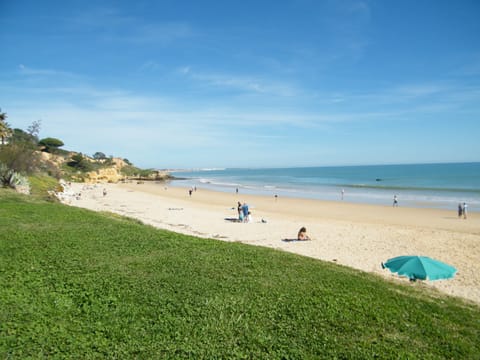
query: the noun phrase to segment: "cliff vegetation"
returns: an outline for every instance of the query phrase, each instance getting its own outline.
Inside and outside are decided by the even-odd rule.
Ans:
[[[150,169],[141,169],[132,164],[128,159],[106,155],[99,151],[90,156],[81,152],[65,150],[63,141],[54,137],[38,138],[42,122],[36,121],[25,130],[11,127],[7,120],[8,115],[0,110],[0,187],[12,188],[18,192],[30,194],[38,194],[48,197],[48,193],[52,191],[61,191],[58,180],[94,183],[103,182],[115,183],[121,181],[167,180],[171,177],[167,172]]]

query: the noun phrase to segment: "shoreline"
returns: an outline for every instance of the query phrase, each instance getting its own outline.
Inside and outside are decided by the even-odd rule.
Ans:
[[[388,206],[393,204],[393,194],[398,195],[400,206],[404,207],[426,209],[435,209],[456,211],[459,202],[463,204],[463,200],[460,201],[437,197],[434,201],[435,196],[422,193],[420,197],[416,197],[411,193],[407,193],[403,190],[396,192],[388,192],[384,189],[377,189],[377,193],[360,193],[357,188],[344,187],[344,199],[342,200],[341,187],[331,186],[316,190],[311,192],[299,190],[288,190],[275,188],[275,190],[257,187],[241,187],[239,192],[250,195],[272,197],[276,194],[280,197],[287,198],[337,202],[346,202],[354,204],[376,205],[381,206]],[[226,193],[234,192],[236,187],[224,185],[198,182],[193,179],[186,178],[184,179],[172,179],[169,186],[184,188],[197,186],[210,191]],[[480,213],[480,201],[471,199],[468,199],[467,203],[469,207],[468,211]]]
[[[348,166],[324,166],[277,168],[245,168],[195,169],[172,173],[182,175],[182,181],[173,181],[171,186],[200,187],[223,192],[234,192],[237,187],[242,193],[258,195],[289,197],[333,201],[345,200],[353,203],[383,205],[392,205],[395,194],[401,206],[420,208],[433,208],[456,211],[459,203],[467,203],[469,211],[480,212],[480,191],[478,187],[480,162],[468,163],[405,164]]]
[[[62,202],[98,211],[108,211],[138,219],[155,227],[195,236],[269,247],[347,266],[379,275],[385,278],[404,282],[408,280],[381,268],[381,263],[390,258],[402,255],[426,255],[455,266],[458,271],[453,280],[419,281],[412,285],[433,288],[444,293],[480,303],[480,235],[480,213],[470,213],[467,220],[459,219],[454,212],[438,209],[410,208],[295,198],[277,198],[258,195],[227,193],[199,188],[189,196],[187,188],[151,183],[100,184],[96,185],[73,184],[67,193],[82,193],[79,200],[74,197],[66,197]],[[253,223],[239,223],[230,220],[237,217],[236,201],[248,202],[253,215]],[[313,240],[301,242],[284,240],[296,238],[298,230],[303,225]],[[105,197],[102,193],[104,188],[108,191]]]

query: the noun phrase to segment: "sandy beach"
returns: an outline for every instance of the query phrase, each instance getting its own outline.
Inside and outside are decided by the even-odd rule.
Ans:
[[[409,282],[381,267],[381,263],[390,258],[402,255],[426,255],[457,267],[458,271],[454,279],[434,281],[417,281],[410,286],[432,287],[444,293],[480,303],[480,213],[470,213],[467,220],[457,218],[456,208],[451,211],[371,205],[288,198],[278,198],[208,191],[204,189],[198,189],[189,196],[188,189],[168,186],[164,184],[146,182],[142,184],[135,183],[90,185],[74,183],[66,189],[63,199],[63,203],[99,211],[107,211],[135,218],[156,227],[195,236],[269,247],[343,265],[382,276],[393,281]],[[254,220],[250,223],[240,223],[233,221],[237,216],[237,201],[248,202]],[[298,230],[301,226],[306,226],[311,241],[285,241],[296,238]]]

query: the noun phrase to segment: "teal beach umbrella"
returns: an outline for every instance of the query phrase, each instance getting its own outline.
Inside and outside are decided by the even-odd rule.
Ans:
[[[392,272],[410,278],[410,280],[415,280],[419,279],[424,280],[431,280],[448,279],[453,277],[458,270],[454,267],[437,260],[424,256],[399,256],[388,260],[384,263],[382,263],[382,268],[387,268]]]

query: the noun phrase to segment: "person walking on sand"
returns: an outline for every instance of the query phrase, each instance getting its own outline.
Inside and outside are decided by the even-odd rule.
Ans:
[[[463,207],[462,203],[459,203],[458,206],[458,218],[461,218],[463,214]]]
[[[463,204],[463,213],[464,219],[467,219],[467,208],[468,206],[465,201]]]
[[[297,236],[297,240],[301,241],[310,240],[309,236],[307,235],[307,231],[305,227],[301,227],[299,231]]]
[[[341,191],[341,200],[344,200],[344,195],[345,191],[343,188]]]
[[[398,200],[397,195],[394,195],[393,202],[393,207],[398,207]]]

